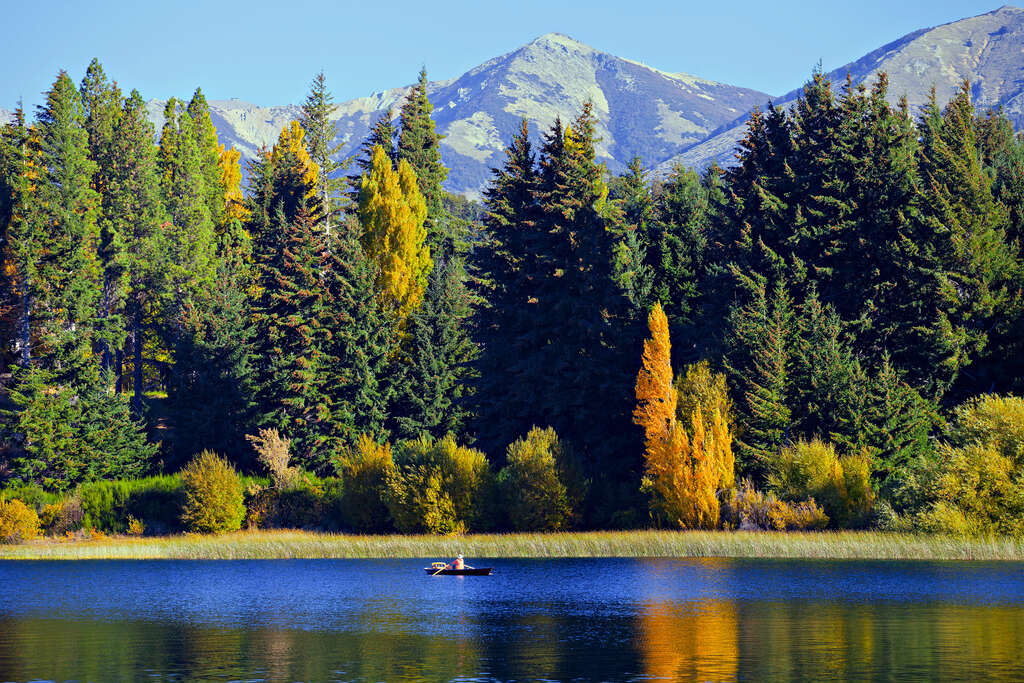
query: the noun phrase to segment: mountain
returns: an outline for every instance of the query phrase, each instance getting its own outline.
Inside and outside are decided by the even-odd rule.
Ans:
[[[913,32],[829,73],[828,77],[836,86],[843,87],[848,73],[855,84],[872,83],[881,71],[889,76],[889,99],[894,102],[905,95],[913,112],[927,102],[931,88],[935,86],[938,103],[946,103],[965,79],[971,83],[972,96],[978,109],[1001,107],[1019,131],[1024,129],[1024,9],[1005,6],[994,11],[932,28]],[[657,170],[664,172],[674,163],[702,167],[713,161],[723,164],[730,164],[736,142],[744,136],[746,117],[742,116],[732,125],[660,165]],[[786,105],[795,101],[800,92],[798,88],[775,100],[776,105]]]
[[[586,99],[592,100],[599,123],[599,156],[613,172],[621,170],[634,155],[653,165],[681,153],[768,98],[765,93],[711,81],[680,73],[667,73],[599,51],[562,34],[549,33],[516,50],[486,62],[455,79],[430,83],[428,90],[439,132],[446,136],[442,142],[442,156],[450,171],[446,189],[477,197],[490,175],[490,168],[503,163],[503,151],[523,117],[528,118],[534,135],[547,128],[558,115],[566,123],[576,116]],[[248,160],[262,144],[273,144],[281,128],[300,113],[296,105],[265,107],[237,100],[212,100],[211,115],[223,144],[237,147]],[[404,86],[341,103],[335,113],[337,137],[345,157],[356,152],[373,122],[389,109],[396,115],[409,89]],[[161,125],[163,102],[149,102],[150,114],[157,126]]]
[[[14,113],[6,109],[0,108],[0,125],[2,125],[11,122],[14,118]]]

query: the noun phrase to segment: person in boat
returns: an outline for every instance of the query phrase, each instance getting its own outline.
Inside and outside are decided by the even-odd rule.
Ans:
[[[456,559],[449,564],[450,568],[457,570],[461,570],[465,568],[464,560],[462,554],[458,554]]]

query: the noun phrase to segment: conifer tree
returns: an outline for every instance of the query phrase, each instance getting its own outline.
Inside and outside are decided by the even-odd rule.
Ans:
[[[132,365],[133,408],[136,415],[141,415],[144,371],[143,349],[148,331],[144,322],[152,318],[159,303],[156,296],[162,283],[161,264],[164,246],[161,225],[167,220],[160,190],[153,125],[148,121],[145,103],[138,91],[133,91],[124,102],[114,132],[110,154],[109,197],[105,219],[111,233],[119,235],[123,245],[123,266],[125,271],[124,304]]]
[[[747,476],[765,476],[768,462],[778,449],[791,441],[790,431],[792,415],[791,400],[794,331],[791,299],[783,283],[777,283],[769,296],[765,280],[745,278],[743,282],[749,292],[750,302],[742,307],[734,307],[730,315],[729,351],[726,360],[726,366],[742,398],[738,405],[744,430],[738,442],[740,472]]]
[[[360,242],[361,226],[351,217],[338,226],[328,257],[329,261],[325,286],[327,291],[327,324],[332,333],[328,349],[332,364],[328,386],[336,426],[341,440],[348,446],[355,444],[363,434],[382,440],[387,438],[391,412],[400,380],[395,369],[398,353],[398,318],[394,305],[381,297],[378,288],[378,266],[365,253]]]
[[[262,361],[256,378],[259,413],[257,426],[278,429],[292,441],[296,462],[310,471],[324,471],[330,461],[330,455],[337,446],[327,382],[332,361],[328,354],[330,333],[326,325],[328,319],[322,275],[326,253],[323,234],[304,206],[300,205],[295,218],[289,220],[280,206],[277,212],[277,229],[283,237],[283,249],[277,261],[259,264],[269,272],[261,278],[269,285],[261,294],[255,313],[257,352]]]
[[[99,315],[98,341],[105,369],[114,368],[114,350],[120,348],[124,335],[123,302],[126,270],[124,235],[120,233],[116,219],[112,217],[113,205],[119,198],[114,198],[111,175],[117,172],[113,155],[114,138],[121,114],[122,96],[116,84],[109,83],[99,60],[93,59],[80,86],[85,128],[87,132],[90,157],[97,164],[91,185],[100,194],[97,221],[100,228],[98,254],[103,273],[102,294]]]
[[[65,72],[61,72],[38,112],[38,201],[35,206],[39,216],[31,219],[40,228],[38,262],[34,279],[38,289],[33,316],[40,323],[40,337],[46,350],[39,357],[44,367],[52,373],[55,381],[76,386],[92,385],[99,370],[93,356],[101,295],[101,265],[97,254],[99,231],[96,221],[99,198],[91,183],[97,166],[89,157],[88,142],[80,96]]]
[[[358,203],[363,177],[369,174],[372,168],[372,161],[374,149],[378,146],[382,148],[391,162],[393,169],[397,169],[398,159],[397,140],[397,131],[394,124],[391,111],[386,111],[375,121],[366,138],[360,145],[359,152],[355,158],[356,173],[348,176],[349,196],[353,203]]]
[[[341,180],[333,177],[343,169],[344,164],[335,160],[342,144],[333,144],[335,129],[331,118],[337,107],[333,102],[333,97],[327,88],[325,75],[322,71],[313,78],[310,91],[303,106],[300,122],[305,134],[305,145],[311,159],[319,169],[317,187],[325,233],[330,236],[333,217],[337,213],[336,198]]]
[[[0,128],[0,215],[3,242],[3,271],[5,322],[17,365],[27,367],[31,359],[31,335],[33,302],[36,295],[35,279],[38,265],[41,232],[40,213],[33,207],[37,194],[38,164],[33,162],[38,147],[32,141],[38,135],[27,127],[23,108],[16,108],[14,121]]]
[[[371,172],[364,177],[360,194],[358,213],[363,230],[363,248],[379,269],[379,288],[383,296],[397,307],[400,319],[406,319],[421,302],[431,264],[430,249],[426,242],[427,235],[424,223],[426,215],[426,203],[418,188],[415,175],[408,162],[400,161],[397,172],[393,171],[384,150],[378,146],[374,151]]]
[[[629,303],[633,316],[639,318],[641,312],[650,308],[653,272],[649,264],[647,253],[651,248],[650,232],[654,214],[654,205],[648,187],[648,173],[637,156],[631,161],[624,174],[614,179],[610,192],[610,208],[611,228],[617,233],[618,241],[614,246],[613,276]]]
[[[204,186],[204,195],[210,219],[218,230],[222,228],[226,219],[226,199],[227,189],[222,182],[221,148],[217,139],[217,132],[211,118],[208,103],[200,88],[197,88],[186,109],[192,124],[192,129]]]
[[[542,271],[540,266],[539,231],[535,229],[538,214],[535,196],[537,181],[534,155],[529,138],[528,123],[524,119],[505,152],[506,160],[501,169],[495,169],[484,195],[486,213],[484,221],[485,237],[482,244],[473,251],[475,269],[482,274],[484,305],[478,308],[475,328],[480,349],[474,405],[477,438],[484,449],[496,454],[531,427],[526,421],[531,413],[534,385],[528,382],[529,364],[537,357],[538,349],[532,344],[539,340],[531,335],[538,309],[537,288]]]
[[[408,344],[409,363],[401,379],[400,396],[396,414],[397,434],[404,438],[414,438],[426,432],[437,439],[449,433],[459,438],[463,436],[467,425],[467,392],[476,348],[470,338],[467,323],[472,312],[464,267],[458,259],[438,262],[430,272],[422,303],[410,316],[408,327]]]
[[[433,109],[427,94],[428,81],[425,68],[420,71],[418,82],[412,89],[400,111],[400,122],[396,157],[409,163],[415,175],[419,189],[424,198],[427,214],[425,225],[427,233],[427,244],[435,255],[448,254],[458,241],[458,237],[449,234],[449,228],[444,210],[442,185],[449,172],[442,163],[439,144],[442,137],[436,131],[435,123],[431,117]]]

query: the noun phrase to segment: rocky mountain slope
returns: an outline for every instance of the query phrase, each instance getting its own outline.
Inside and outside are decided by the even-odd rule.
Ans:
[[[13,112],[6,109],[0,108],[0,125],[13,121]]]
[[[430,83],[429,91],[439,132],[446,136],[442,142],[442,156],[450,170],[447,189],[477,197],[489,176],[489,169],[503,162],[503,151],[522,117],[527,117],[535,134],[548,127],[557,116],[571,121],[586,100],[592,100],[599,123],[599,156],[614,171],[620,170],[637,154],[651,165],[676,156],[767,98],[767,94],[682,74],[667,73],[593,49],[566,36],[552,32],[512,52],[490,60],[455,79]],[[224,145],[233,145],[251,159],[262,144],[272,144],[281,128],[298,114],[298,106],[264,107],[236,100],[210,101],[212,117]],[[396,114],[409,88],[396,88],[339,104],[335,129],[344,155],[355,153],[375,119],[389,110]],[[160,126],[163,102],[149,102],[151,118]]]
[[[890,80],[889,95],[893,103],[905,94],[913,112],[926,102],[934,85],[939,105],[946,103],[965,79],[970,81],[975,105],[980,108],[1001,107],[1019,130],[1024,129],[1024,9],[1006,6],[992,12],[909,34],[829,73],[829,77],[838,87],[844,84],[849,73],[854,83],[872,83],[879,72],[885,72]],[[746,115],[733,125],[660,165],[659,170],[664,172],[674,163],[702,167],[714,160],[721,164],[729,164],[736,143],[744,133]],[[776,104],[784,105],[793,102],[800,93],[798,88],[777,99]]]

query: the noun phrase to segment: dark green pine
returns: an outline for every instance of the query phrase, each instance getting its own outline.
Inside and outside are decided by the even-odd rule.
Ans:
[[[399,335],[396,312],[378,294],[376,265],[364,254],[360,240],[360,227],[353,217],[339,225],[331,247],[325,277],[326,299],[325,304],[327,324],[331,331],[328,352],[332,364],[328,371],[330,378],[327,386],[338,431],[338,436],[345,445],[352,445],[362,433],[381,441],[387,440],[389,433],[387,429],[397,386],[396,372]]]
[[[327,87],[325,74],[321,71],[313,79],[309,93],[302,107],[300,122],[305,133],[305,146],[313,162],[317,164],[319,171],[317,192],[322,208],[322,218],[325,232],[329,237],[340,210],[338,195],[345,180],[337,176],[348,164],[336,160],[342,147],[341,143],[333,144],[336,134],[332,116],[338,107],[333,102],[333,97]]]
[[[421,69],[417,84],[413,87],[401,109],[397,148],[397,158],[407,160],[416,174],[418,185],[426,201],[427,213],[425,224],[428,244],[432,254],[449,253],[459,245],[458,236],[450,235],[447,219],[444,210],[444,196],[442,186],[449,172],[443,164],[440,153],[440,141],[443,137],[438,134],[432,117],[433,107],[428,98],[426,69]]]
[[[416,438],[425,433],[437,438],[451,433],[461,442],[465,442],[468,419],[467,409],[472,368],[477,349],[470,337],[468,322],[472,314],[472,300],[463,263],[457,259],[437,261],[430,274],[422,303],[410,316],[407,331],[408,364],[402,376],[395,415],[396,435],[402,438]]]
[[[326,472],[338,434],[333,427],[332,408],[329,401],[328,372],[332,361],[328,355],[330,332],[326,325],[325,292],[322,277],[326,252],[323,235],[313,217],[301,206],[294,219],[289,221],[280,209],[277,213],[278,228],[283,236],[283,249],[277,261],[258,264],[258,268],[268,271],[260,280],[268,284],[257,303],[254,317],[257,355],[261,358],[256,377],[259,426],[276,428],[293,441],[293,454],[296,463],[311,471]]]

